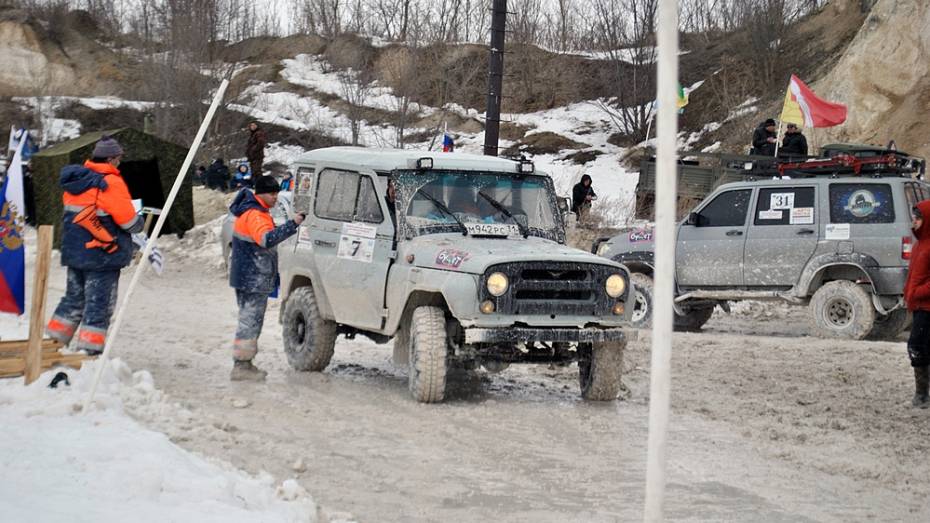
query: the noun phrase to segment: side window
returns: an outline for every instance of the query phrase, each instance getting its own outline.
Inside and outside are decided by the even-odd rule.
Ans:
[[[760,188],[753,224],[762,226],[775,225],[810,225],[814,223],[815,217],[815,189],[811,187],[780,187],[776,188]]]
[[[895,219],[894,207],[891,187],[887,184],[852,183],[848,184],[831,184],[829,191],[830,201],[830,223],[849,223],[858,224],[881,223],[893,223]]]
[[[383,215],[379,201],[371,178],[363,175],[360,180],[360,184],[356,216],[359,221],[370,223],[383,223]]]
[[[319,173],[317,189],[314,207],[314,212],[317,217],[342,221],[353,221],[359,185],[359,174],[350,172],[325,169]]]
[[[751,193],[751,189],[726,191],[716,197],[700,211],[701,218],[698,226],[705,227],[742,226],[745,222],[746,216],[748,212]]]
[[[908,183],[904,185],[904,190],[906,198],[907,206],[909,212],[919,201],[923,199],[918,191],[919,187],[916,183]]]

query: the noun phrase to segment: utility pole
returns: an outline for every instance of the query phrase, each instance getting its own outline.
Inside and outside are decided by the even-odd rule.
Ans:
[[[486,120],[484,150],[484,155],[498,156],[498,147],[500,127],[500,116],[502,93],[503,67],[507,5],[506,0],[492,0],[491,38],[489,58],[488,89],[486,108]]]

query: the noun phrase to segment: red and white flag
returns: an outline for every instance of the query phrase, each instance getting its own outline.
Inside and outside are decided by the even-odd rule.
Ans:
[[[788,87],[780,120],[785,123],[793,123],[803,127],[829,127],[838,125],[844,122],[847,116],[847,109],[845,105],[826,101],[816,96],[811,89],[796,76],[792,75]]]

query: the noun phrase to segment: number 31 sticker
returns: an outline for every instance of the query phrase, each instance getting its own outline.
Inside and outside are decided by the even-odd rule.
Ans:
[[[373,253],[375,244],[376,228],[362,224],[348,224],[343,224],[343,228],[337,252],[337,257],[350,260],[371,263],[373,258]]]

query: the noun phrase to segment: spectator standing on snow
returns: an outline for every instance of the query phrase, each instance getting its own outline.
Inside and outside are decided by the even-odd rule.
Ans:
[[[61,249],[61,264],[67,268],[66,291],[47,326],[47,335],[67,345],[81,326],[75,350],[83,350],[92,356],[103,352],[108,327],[116,302],[118,281],[121,269],[131,262],[133,254],[132,234],[142,231],[143,222],[134,209],[128,188],[118,169],[124,151],[115,139],[104,135],[96,144],[91,159],[80,165],[67,165],[60,172],[60,184],[64,190],[63,197],[64,210]]]
[[[808,146],[806,138],[801,132],[795,123],[788,123],[786,126],[786,133],[783,139],[782,145],[778,152],[779,156],[796,157],[806,157],[808,154]]]
[[[253,176],[248,164],[242,162],[237,168],[232,183],[232,187],[234,190],[238,190],[242,188],[250,188],[253,184]]]
[[[590,209],[593,200],[597,200],[597,196],[592,187],[592,178],[585,173],[581,178],[580,182],[573,187],[572,194],[572,210],[578,218],[579,223],[582,217],[588,213]]]
[[[754,131],[752,139],[752,149],[751,154],[763,156],[775,156],[775,150],[777,141],[776,124],[774,119],[769,118],[758,127]]]
[[[260,127],[256,121],[252,121],[249,125],[249,129],[250,135],[247,143],[246,152],[246,156],[247,160],[250,165],[251,172],[258,176],[262,176],[262,166],[264,158],[264,150],[267,144],[267,136],[264,130]]]
[[[257,341],[261,332],[268,298],[276,290],[278,269],[276,245],[296,233],[304,218],[304,214],[299,214],[276,228],[268,210],[276,204],[280,186],[271,176],[262,176],[257,179],[254,191],[245,188],[239,192],[229,209],[235,217],[230,272],[230,285],[236,290],[239,318],[233,349],[234,364],[230,377],[233,381],[251,380],[262,381],[268,373],[257,368],[252,362],[258,350]]]
[[[917,241],[912,250],[908,274],[904,291],[904,297],[907,307],[913,313],[913,321],[907,346],[910,363],[914,370],[916,391],[912,401],[913,406],[925,409],[930,405],[930,225],[926,222],[925,217],[930,217],[930,200],[925,200],[918,203],[912,210],[913,217],[912,230]]]
[[[294,179],[293,175],[290,171],[286,171],[285,175],[280,184],[281,191],[293,191],[293,187]]]

